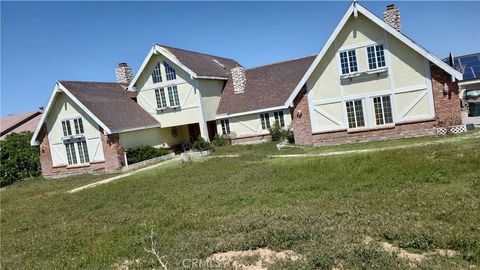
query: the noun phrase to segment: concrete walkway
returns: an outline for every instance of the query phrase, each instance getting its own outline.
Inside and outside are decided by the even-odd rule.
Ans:
[[[164,165],[169,164],[175,161],[179,161],[181,157],[175,157],[175,158],[162,162],[149,166],[136,170],[126,173],[113,177],[102,180],[73,189],[68,191],[67,193],[75,193],[79,191],[105,184],[133,175],[137,173],[152,169]]]
[[[480,139],[480,132],[476,132],[470,136],[465,136],[457,138],[451,138],[443,139],[431,142],[416,143],[412,144],[402,145],[397,146],[362,149],[355,150],[335,151],[319,153],[294,154],[276,155],[268,155],[268,157],[275,158],[313,157],[320,157],[341,155],[361,153],[365,153],[382,151],[400,149],[423,146],[454,142],[461,141],[468,139],[476,138]]]

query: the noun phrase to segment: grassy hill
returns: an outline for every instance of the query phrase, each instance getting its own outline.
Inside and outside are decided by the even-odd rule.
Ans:
[[[168,263],[169,269],[182,269],[184,259],[204,259],[217,252],[254,249],[264,247],[277,251],[292,250],[305,258],[297,261],[279,261],[268,269],[331,269],[340,265],[345,269],[402,269],[413,267],[408,261],[381,249],[377,243],[388,242],[415,254],[441,249],[452,249],[459,253],[453,258],[433,254],[419,264],[416,269],[459,269],[480,266],[480,140],[471,136],[464,139],[431,145],[375,152],[326,157],[290,158],[268,158],[266,154],[277,153],[273,144],[219,148],[217,153],[241,153],[239,158],[210,158],[185,166],[176,163],[144,172],[104,185],[69,195],[67,190],[101,179],[107,176],[86,176],[52,180],[31,180],[17,183],[1,191],[1,262],[4,269],[113,269],[126,260],[134,261],[128,269],[142,269],[157,267],[154,257],[144,251],[151,230],[155,231],[158,249]],[[339,150],[358,149],[389,145],[399,145],[430,140],[426,138],[391,142],[338,146]],[[285,151],[289,152],[321,152],[323,148]],[[375,240],[366,244],[365,237],[370,237]]]

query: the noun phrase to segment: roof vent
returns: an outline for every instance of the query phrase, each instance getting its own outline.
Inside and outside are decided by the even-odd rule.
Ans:
[[[383,14],[384,14],[384,21],[389,25],[398,31],[401,32],[400,12],[398,8],[393,4],[391,4],[387,6]]]
[[[238,94],[243,93],[246,85],[246,78],[245,69],[242,67],[236,67],[232,69],[231,70],[231,74],[233,83],[234,93],[234,94]]]
[[[216,59],[214,59],[212,58],[213,61],[224,69],[226,69],[226,66]]]
[[[132,68],[125,63],[119,63],[117,68],[115,70],[116,78],[118,83],[123,83],[128,84],[132,81],[133,77]]]

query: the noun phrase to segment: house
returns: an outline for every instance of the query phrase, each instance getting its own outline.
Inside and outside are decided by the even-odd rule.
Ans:
[[[393,5],[388,6],[384,14],[385,21],[380,19],[359,4],[353,2],[321,50],[319,54],[248,69],[232,59],[155,44],[151,48],[135,76],[128,65],[121,63],[116,70],[117,83],[58,81],[32,139],[32,145],[39,145],[43,176],[52,176],[100,171],[115,171],[126,165],[126,149],[143,144],[176,149],[185,142],[191,142],[200,136],[210,141],[217,133],[229,135],[235,144],[266,140],[269,135],[268,129],[276,122],[283,127],[292,128],[297,144],[316,145],[433,134],[438,125],[455,125],[461,123],[457,80],[462,80],[462,74],[402,34],[399,10]]]
[[[0,140],[3,140],[8,134],[13,133],[18,133],[28,131],[33,133],[40,119],[42,112],[42,108],[38,109],[40,110],[35,111],[18,114],[13,114],[2,117],[0,117]]]

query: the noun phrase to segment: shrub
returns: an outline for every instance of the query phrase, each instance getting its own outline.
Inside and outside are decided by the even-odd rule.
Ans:
[[[0,186],[4,186],[21,179],[34,177],[40,175],[39,147],[33,147],[29,144],[32,137],[32,132],[22,132],[20,133],[13,133],[6,136],[4,140],[0,141]]]
[[[199,136],[196,141],[192,144],[192,149],[199,151],[203,151],[210,150],[212,149],[212,145],[208,142],[204,140],[205,139],[200,136]]]
[[[272,141],[278,141],[286,139],[289,143],[294,143],[294,137],[293,132],[290,128],[286,129],[282,128],[277,121],[274,124],[269,130],[271,137]]]
[[[128,164],[133,164],[139,162],[168,154],[168,150],[164,148],[156,148],[152,146],[148,145],[142,145],[140,146],[127,149],[127,158]]]
[[[230,145],[231,140],[229,136],[227,135],[223,135],[221,136],[218,134],[217,133],[212,141],[212,145],[215,146],[221,146]]]

